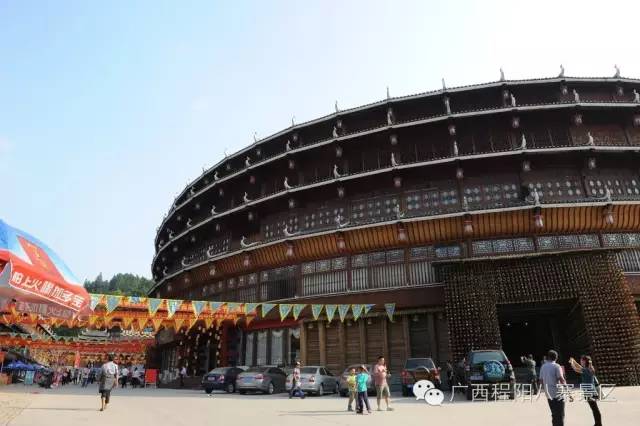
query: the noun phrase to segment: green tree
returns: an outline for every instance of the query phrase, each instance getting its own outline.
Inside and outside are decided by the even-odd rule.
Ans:
[[[144,277],[128,273],[120,273],[116,274],[109,280],[105,282],[101,273],[92,281],[86,280],[84,286],[89,293],[95,293],[134,296],[146,296],[148,292],[154,284],[154,282]]]

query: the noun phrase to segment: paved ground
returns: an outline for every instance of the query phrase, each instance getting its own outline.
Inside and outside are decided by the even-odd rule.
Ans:
[[[99,412],[99,399],[96,388],[83,389],[73,386],[67,386],[61,389],[47,390],[19,385],[0,388],[0,425],[23,426],[73,426],[130,425],[143,426],[162,425],[209,426],[213,424],[298,426],[331,425],[422,425],[431,424],[477,426],[487,425],[496,426],[511,425],[526,426],[551,425],[547,403],[542,399],[535,402],[469,402],[461,400],[446,403],[440,407],[429,406],[423,401],[395,396],[392,402],[395,408],[394,412],[375,412],[367,416],[358,416],[346,412],[346,399],[335,396],[314,397],[290,400],[283,394],[270,396],[216,394],[211,398],[201,392],[160,389],[118,389],[114,391],[112,403],[106,412]],[[606,426],[640,425],[640,387],[616,389],[612,395],[618,402],[600,403]],[[568,404],[566,426],[586,426],[594,424],[587,404],[575,402]]]

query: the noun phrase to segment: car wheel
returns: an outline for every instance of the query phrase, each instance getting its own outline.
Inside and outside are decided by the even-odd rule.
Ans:
[[[267,394],[272,395],[274,393],[275,389],[273,383],[269,383],[268,386],[267,390]]]
[[[339,385],[337,384],[336,383],[333,389],[333,392],[331,393],[335,394],[339,392]]]
[[[245,395],[246,394],[246,390],[239,390],[239,392],[241,395]]]
[[[227,393],[234,393],[235,391],[235,385],[233,383],[229,383],[226,385],[226,389],[225,389]]]
[[[318,392],[318,396],[323,396],[324,394],[324,385],[321,385]]]
[[[340,391],[340,396],[342,397],[346,397],[347,395],[347,393],[342,391]]]
[[[205,391],[207,394],[211,394],[213,390],[214,389],[208,388],[206,388]]]
[[[473,397],[472,392],[472,391],[471,387],[467,387],[466,390],[466,399],[469,401],[471,401]]]

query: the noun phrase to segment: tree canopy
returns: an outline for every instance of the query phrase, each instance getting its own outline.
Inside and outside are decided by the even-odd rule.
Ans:
[[[101,273],[93,281],[85,280],[84,285],[88,292],[95,293],[132,296],[146,296],[148,291],[150,290],[154,283],[153,281],[141,276],[128,273],[120,273],[116,274],[109,280],[104,280]]]

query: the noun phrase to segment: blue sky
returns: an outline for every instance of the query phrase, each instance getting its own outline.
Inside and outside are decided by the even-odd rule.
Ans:
[[[624,76],[640,77],[636,30],[640,4],[604,9],[601,2],[513,2],[297,1],[254,2],[176,1],[111,1],[107,2],[3,0],[0,5],[0,218],[41,238],[56,250],[80,279],[129,271],[149,277],[155,231],[176,195],[194,177],[221,158],[225,149],[230,153],[252,142],[254,131],[262,137],[288,126],[293,115],[298,122],[331,113],[335,99],[344,109],[384,98],[386,85],[394,96],[437,89],[443,76],[449,86],[496,80],[502,65],[508,78],[553,76],[563,62],[568,75],[613,75],[613,64],[620,64]]]

